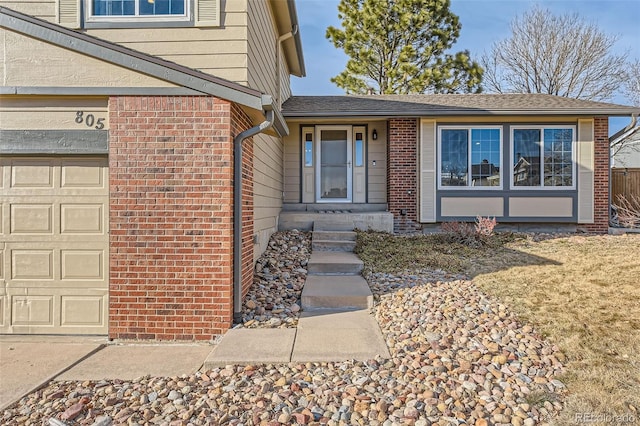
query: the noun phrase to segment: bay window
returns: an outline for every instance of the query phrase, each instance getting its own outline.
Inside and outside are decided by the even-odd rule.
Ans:
[[[501,151],[502,141],[500,128],[490,127],[472,127],[449,126],[440,128],[439,136],[439,187],[444,189],[488,187],[495,189],[501,188]]]

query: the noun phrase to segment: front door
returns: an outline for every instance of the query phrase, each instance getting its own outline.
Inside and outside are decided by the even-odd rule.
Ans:
[[[316,202],[352,202],[352,151],[351,126],[316,126],[316,143],[318,165],[316,169]]]

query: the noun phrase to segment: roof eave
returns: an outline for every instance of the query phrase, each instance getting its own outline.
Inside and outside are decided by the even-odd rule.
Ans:
[[[567,109],[545,110],[489,110],[467,109],[455,109],[423,110],[418,109],[410,111],[390,110],[373,110],[325,111],[313,112],[315,111],[299,112],[283,112],[284,117],[290,119],[296,118],[347,117],[364,117],[369,116],[380,117],[384,116],[389,117],[457,116],[476,116],[499,115],[529,115],[533,116],[538,115],[595,116],[629,116],[638,112],[634,110],[606,109],[593,110],[587,109]]]
[[[277,30],[279,35],[283,35],[292,32],[292,37],[283,41],[282,47],[288,68],[290,74],[299,77],[304,77],[306,74],[299,24],[294,0],[271,0],[270,3],[276,19]]]

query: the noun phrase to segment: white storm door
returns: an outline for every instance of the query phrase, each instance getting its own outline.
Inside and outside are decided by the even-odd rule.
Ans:
[[[351,126],[316,126],[317,151],[316,184],[316,202],[352,202],[352,151]]]

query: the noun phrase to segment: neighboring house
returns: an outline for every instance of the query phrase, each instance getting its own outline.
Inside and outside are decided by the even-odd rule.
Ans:
[[[594,232],[606,232],[608,224],[608,116],[632,116],[638,108],[538,95],[458,95],[291,97],[289,75],[305,75],[294,0],[166,0],[121,2],[112,0],[1,1],[0,23],[1,92],[0,103],[0,333],[75,334],[106,334],[115,339],[207,340],[228,330],[252,281],[254,260],[264,251],[270,235],[293,213],[307,226],[323,211],[333,211],[332,222],[348,221],[362,227],[404,231],[448,220],[472,220],[478,215],[496,217],[500,222],[572,223]]]
[[[640,125],[629,129],[625,127],[611,137],[610,140],[612,154],[611,167],[616,168],[640,168]]]

